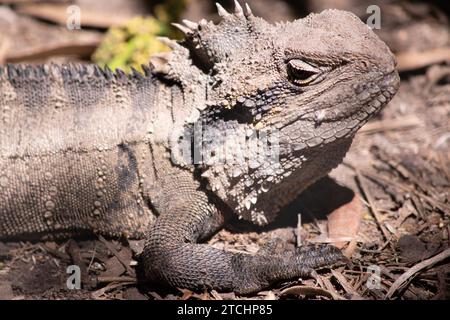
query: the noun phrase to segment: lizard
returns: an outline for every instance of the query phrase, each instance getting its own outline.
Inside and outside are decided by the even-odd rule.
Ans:
[[[172,48],[171,53],[153,57],[142,73],[134,70],[129,74],[92,65],[8,65],[0,69],[0,240],[62,238],[88,234],[122,238],[145,239],[145,245],[138,261],[149,281],[192,290],[213,289],[244,294],[260,290],[278,281],[311,276],[318,269],[333,265],[345,259],[341,251],[331,245],[305,245],[290,251],[275,252],[269,245],[256,254],[238,253],[220,249],[204,243],[235,215],[262,227],[275,220],[281,209],[296,199],[302,191],[341,163],[357,130],[382,109],[396,93],[400,82],[394,55],[375,33],[352,13],[331,9],[289,22],[271,24],[235,2],[235,12],[228,12],[217,3],[220,22],[183,20],[183,24],[175,24],[185,35],[183,40],[160,39]]]

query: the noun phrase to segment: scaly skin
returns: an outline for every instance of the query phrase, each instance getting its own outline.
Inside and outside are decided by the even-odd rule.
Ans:
[[[236,5],[235,13],[229,14],[219,6],[219,13],[224,19],[217,25],[202,20],[199,24],[188,21],[178,26],[187,36],[180,44],[167,39],[163,40],[174,49],[171,54],[154,58],[152,70],[128,76],[91,66],[79,67],[70,66],[10,67],[0,71],[0,239],[65,237],[94,232],[116,237],[147,238],[146,244],[140,260],[147,276],[151,280],[189,289],[213,288],[217,290],[246,293],[262,289],[275,281],[310,275],[315,269],[332,265],[344,259],[340,251],[331,246],[305,246],[293,252],[280,253],[266,249],[254,255],[232,253],[199,243],[219,230],[230,215],[236,214],[261,226],[273,221],[280,209],[291,202],[307,187],[325,175],[342,161],[356,131],[385,105],[398,89],[399,79],[393,55],[371,30],[350,13],[331,10],[289,23],[272,25]],[[261,138],[268,131],[269,158],[259,158],[247,153],[242,159],[237,152],[257,136]],[[231,145],[231,156],[220,162],[220,149]]]

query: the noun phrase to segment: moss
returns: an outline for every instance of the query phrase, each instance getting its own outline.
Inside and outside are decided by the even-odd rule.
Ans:
[[[147,64],[151,56],[156,53],[169,51],[171,50],[157,39],[158,36],[167,36],[173,38],[178,38],[179,34],[171,27],[170,22],[178,20],[186,5],[186,0],[167,0],[163,3],[155,6],[155,17],[136,17],[128,21],[125,25],[117,27],[113,27],[108,31],[101,44],[92,57],[93,61],[101,66],[108,66],[113,70],[119,68],[128,73],[132,67],[142,71],[141,64]]]

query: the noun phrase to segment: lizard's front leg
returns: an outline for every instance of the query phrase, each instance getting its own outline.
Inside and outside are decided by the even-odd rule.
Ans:
[[[329,246],[314,246],[280,254],[272,254],[266,250],[262,253],[256,255],[232,253],[228,251],[217,249],[209,245],[195,243],[215,232],[224,225],[224,217],[203,192],[195,191],[187,197],[186,201],[172,208],[171,212],[164,212],[150,229],[144,250],[141,256],[147,278],[152,280],[167,283],[175,287],[197,290],[207,288],[213,288],[220,291],[233,291],[237,293],[247,293],[259,290],[274,282],[297,277],[309,276],[314,269],[326,266],[345,259],[337,248]]]

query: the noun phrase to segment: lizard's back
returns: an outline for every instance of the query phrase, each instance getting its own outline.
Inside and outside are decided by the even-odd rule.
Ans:
[[[152,183],[151,173],[143,163],[152,161],[151,151],[148,147],[148,133],[151,129],[152,107],[158,98],[163,99],[163,94],[150,76],[135,77],[110,75],[114,80],[109,79],[107,74],[94,67],[46,66],[37,68],[10,67],[0,70],[0,235],[19,237],[16,230],[22,230],[23,235],[46,234],[50,230],[52,235],[65,234],[70,230],[70,234],[92,230],[115,235],[141,236],[153,219],[153,214],[145,203],[142,189]]]

